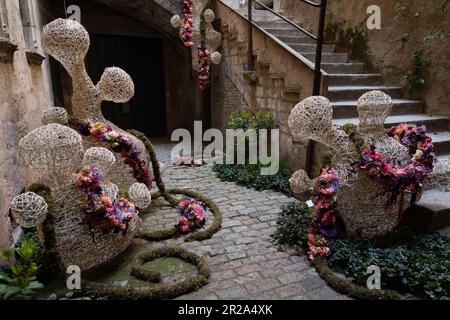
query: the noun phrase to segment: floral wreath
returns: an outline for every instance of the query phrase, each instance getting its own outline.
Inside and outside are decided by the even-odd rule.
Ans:
[[[152,188],[152,181],[147,167],[147,163],[142,155],[140,150],[133,140],[126,136],[115,131],[110,127],[101,122],[94,123],[90,121],[86,120],[84,121],[76,121],[74,124],[74,128],[81,134],[85,136],[90,136],[101,142],[105,142],[109,143],[112,150],[121,154],[125,164],[132,168],[134,177],[137,181],[146,185],[150,191]]]
[[[406,191],[416,194],[422,189],[422,183],[428,173],[432,173],[435,160],[435,151],[431,136],[426,135],[426,126],[412,127],[406,124],[400,124],[391,128],[387,135],[394,138],[409,149],[409,153],[413,155],[411,160],[405,163],[399,162],[395,165],[388,163],[384,155],[373,145],[363,152],[359,168],[369,176],[373,182],[385,186],[385,192],[389,195],[388,206],[394,204],[400,194]],[[330,247],[336,235],[336,220],[338,195],[341,186],[340,179],[336,170],[325,167],[322,171],[317,181],[317,194],[318,200],[315,206],[315,216],[308,230],[309,259],[314,260],[315,256],[328,256],[332,253]]]
[[[75,176],[75,182],[79,189],[85,193],[88,199],[86,209],[85,223],[89,225],[90,229],[99,229],[106,233],[115,232],[113,233],[121,232],[125,234],[128,227],[128,223],[135,212],[135,206],[130,202],[124,198],[116,199],[103,194],[101,183],[103,179],[103,173],[98,168],[92,167],[83,167]]]
[[[194,198],[184,197],[179,203],[177,207],[178,210],[182,216],[178,223],[175,227],[178,234],[186,234],[201,228],[205,225],[206,219],[206,205],[200,201]]]

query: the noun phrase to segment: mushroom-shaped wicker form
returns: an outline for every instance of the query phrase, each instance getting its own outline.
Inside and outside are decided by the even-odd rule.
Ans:
[[[303,100],[294,107],[288,119],[288,125],[293,136],[297,139],[304,140],[309,138],[310,139],[320,142],[329,140],[332,130],[332,119],[333,111],[329,101],[327,98],[320,96],[313,96]]]
[[[32,192],[26,192],[15,197],[11,204],[11,212],[12,216],[16,222],[24,228],[28,228],[35,227],[41,224],[45,219],[48,208],[48,206],[43,197],[40,196]]]
[[[144,209],[150,206],[151,202],[151,194],[146,185],[142,183],[134,183],[134,184],[130,186],[128,193],[131,201],[138,207],[141,209]]]
[[[375,135],[384,134],[384,124],[386,119],[391,112],[392,108],[392,101],[390,96],[381,91],[376,90],[365,93],[358,100],[357,108],[359,116],[359,131],[364,134],[368,134]]]
[[[183,24],[182,20],[179,15],[176,15],[172,16],[172,17],[170,21],[171,25],[175,28],[181,28]]]
[[[116,159],[113,153],[109,150],[103,147],[91,147],[86,150],[83,157],[83,164],[98,168],[106,175],[114,164]]]
[[[118,103],[123,103],[129,101],[133,97],[134,93],[134,84],[131,77],[123,69],[116,67],[110,67],[105,69],[98,84],[99,91],[101,96],[103,100],[110,101]]]
[[[18,156],[21,163],[25,166],[35,169],[41,176],[44,181],[58,185],[67,181],[74,169],[79,163],[83,149],[81,136],[74,130],[66,126],[54,123],[37,128],[29,133],[19,141],[19,145]]]
[[[214,21],[215,19],[215,15],[213,11],[214,10],[208,9],[207,8],[204,12],[204,18],[206,22],[210,23]]]
[[[65,108],[59,107],[51,107],[47,108],[42,112],[41,119],[42,124],[46,125],[52,123],[57,123],[62,125],[66,125],[68,122],[68,114]]]
[[[89,35],[85,28],[79,23],[71,19],[56,19],[43,27],[42,40],[43,46],[45,50],[62,64],[66,69],[70,70],[83,63],[85,57],[89,47],[90,43]]]

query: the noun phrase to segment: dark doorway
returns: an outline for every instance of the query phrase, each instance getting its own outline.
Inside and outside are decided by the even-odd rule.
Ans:
[[[133,79],[135,86],[135,96],[127,103],[119,104],[103,101],[102,108],[103,113],[107,119],[124,129],[133,128],[143,132],[150,137],[166,136],[166,120],[165,101],[163,39],[138,37],[102,35],[94,34],[90,36],[91,43],[86,62],[88,72],[94,82],[98,82],[105,68],[115,66],[124,69]]]

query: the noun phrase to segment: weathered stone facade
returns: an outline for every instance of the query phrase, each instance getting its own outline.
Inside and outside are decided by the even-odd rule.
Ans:
[[[0,0],[1,23],[0,42],[6,44],[0,48],[0,56],[4,57],[0,63],[0,172],[2,180],[0,190],[0,249],[6,247],[11,241],[11,227],[9,223],[8,212],[10,201],[25,185],[31,179],[31,174],[20,168],[17,157],[17,145],[19,141],[26,133],[40,125],[40,114],[42,109],[53,105],[49,71],[47,60],[42,61],[43,57],[43,52],[40,40],[40,30],[44,22],[44,17],[36,1]],[[12,52],[3,49],[10,47],[9,43],[17,46],[17,50]]]

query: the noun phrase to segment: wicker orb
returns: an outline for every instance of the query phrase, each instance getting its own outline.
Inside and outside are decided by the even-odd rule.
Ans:
[[[179,15],[175,15],[171,18],[170,22],[173,27],[179,29],[177,28],[181,28],[183,24],[183,22]]]
[[[151,194],[146,185],[142,183],[133,183],[135,184],[131,185],[128,191],[130,200],[138,207],[141,209],[144,209],[150,206],[151,202]]]
[[[16,222],[24,228],[28,228],[35,227],[42,223],[45,219],[48,208],[48,206],[43,197],[40,196],[32,192],[26,192],[15,197],[11,204],[11,210],[12,216]]]
[[[221,46],[222,42],[222,37],[221,33],[216,31],[212,26],[213,25],[209,25],[206,29],[205,34],[205,41],[210,47],[211,51],[215,51],[216,50]]]
[[[90,44],[89,34],[83,26],[77,22],[71,19],[63,19],[59,18],[44,26],[42,34],[42,43],[45,50],[67,68],[67,69],[72,70],[76,64],[82,64]]]
[[[62,125],[66,125],[68,122],[68,114],[65,108],[57,107],[49,107],[44,110],[41,116],[41,120],[42,124],[46,125],[52,123],[57,123]]]
[[[76,131],[66,126],[54,123],[37,128],[29,133],[19,141],[18,158],[23,165],[37,170],[40,175],[47,180],[52,179],[50,181],[63,180],[70,176],[74,169],[79,164],[79,160],[83,151],[82,138]]]
[[[211,61],[212,63],[217,65],[218,64],[221,62],[222,55],[218,52],[217,51],[215,52],[211,55]]]
[[[204,12],[204,17],[205,21],[210,23],[214,21],[215,19],[215,15],[213,11],[214,10],[208,9],[207,8]]]
[[[381,91],[375,90],[376,91],[371,91],[364,94],[358,99],[357,109],[358,111],[360,123],[359,124],[359,129],[362,133],[366,133],[377,134],[384,133],[384,124],[386,119],[391,112],[392,108],[392,100],[390,96]]]
[[[100,94],[103,100],[110,101],[118,103],[124,103],[130,100],[134,95],[134,84],[132,79],[123,69],[116,67],[110,67],[105,69],[98,84],[98,87],[100,91]]]
[[[108,182],[102,185],[102,194],[110,197],[114,199],[118,198],[119,194],[119,188],[116,184],[109,182]]]
[[[85,151],[83,158],[83,164],[98,168],[105,174],[107,174],[116,161],[114,154],[109,150],[103,147],[91,147]]]
[[[294,107],[288,119],[288,125],[292,134],[296,139],[305,140],[311,139],[320,142],[326,140],[330,137],[332,129],[332,119],[333,111],[329,101],[327,98],[320,96],[313,96],[303,100]]]

